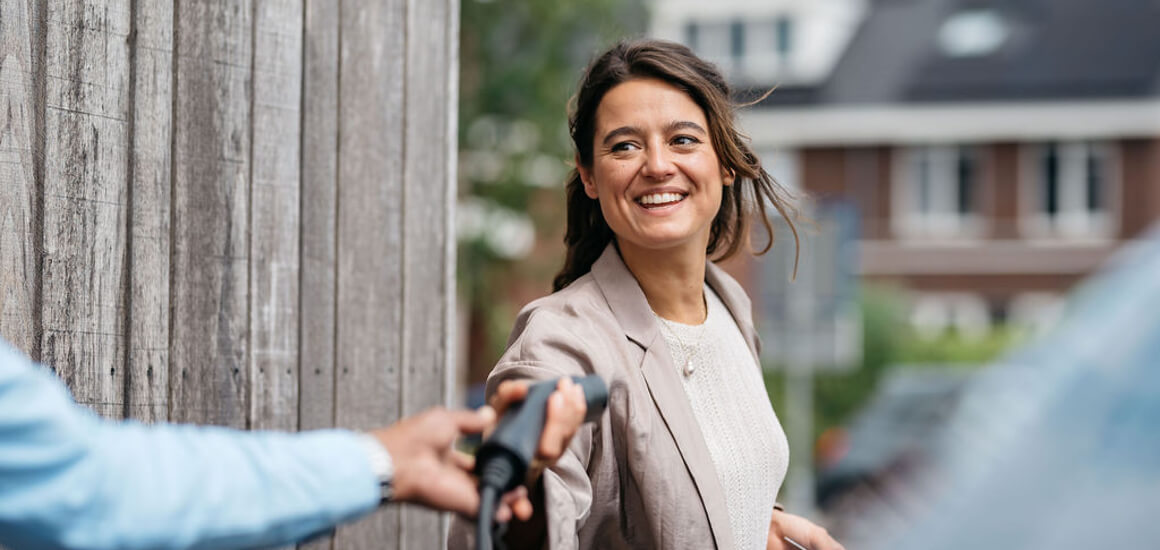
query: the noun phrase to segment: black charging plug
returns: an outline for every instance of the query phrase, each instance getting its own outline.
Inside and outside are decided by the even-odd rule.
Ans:
[[[523,483],[533,459],[546,421],[548,399],[558,386],[558,380],[549,380],[532,385],[523,401],[511,404],[499,421],[496,428],[476,452],[475,472],[479,480],[481,502],[476,541],[478,550],[491,550],[490,527],[499,496]],[[596,374],[583,377],[573,377],[573,381],[582,387],[587,405],[586,422],[595,421],[603,412],[608,402],[608,389],[603,380]]]

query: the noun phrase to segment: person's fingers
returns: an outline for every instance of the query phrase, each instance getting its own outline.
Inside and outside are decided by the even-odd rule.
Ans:
[[[451,451],[450,459],[451,463],[458,468],[464,471],[471,472],[474,468],[475,460],[475,456],[456,450]]]
[[[527,521],[533,516],[533,505],[529,498],[525,497],[517,500],[511,504],[512,511],[515,516],[522,521]]]
[[[538,450],[542,457],[552,462],[561,455],[583,421],[586,410],[582,388],[574,384],[570,384],[553,393],[548,402],[548,416]]]
[[[502,415],[510,404],[521,400],[525,398],[527,394],[529,386],[529,382],[524,380],[507,380],[498,385],[495,392],[488,403],[494,408],[497,415]]]
[[[571,435],[567,420],[565,416],[566,398],[561,392],[555,392],[548,398],[548,417],[540,439],[538,451],[542,458],[550,462],[555,460],[562,454],[564,446]]]
[[[478,514],[479,503],[479,496],[475,479],[466,472],[452,468],[443,468],[435,474],[441,478],[437,480],[426,479],[417,481],[429,487],[429,501],[421,503],[437,509],[443,509],[469,517],[474,517]]]
[[[497,507],[494,519],[496,522],[503,523],[509,522],[513,514],[510,505],[501,502]]]
[[[502,500],[504,507],[508,508],[515,517],[525,521],[531,517],[532,511],[532,505],[528,497],[528,493],[526,487],[521,485],[505,494]]]
[[[583,422],[584,417],[587,415],[587,402],[584,393],[583,387],[574,384],[570,395],[574,410],[574,414],[579,418],[579,422]]]
[[[462,410],[446,411],[460,434],[469,434],[480,433],[493,424],[495,420],[495,412],[491,407],[485,406],[477,410]]]

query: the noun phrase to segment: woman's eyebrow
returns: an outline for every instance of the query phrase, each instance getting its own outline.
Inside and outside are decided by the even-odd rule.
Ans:
[[[608,132],[602,140],[602,144],[606,146],[612,141],[617,138],[624,135],[640,135],[644,133],[639,127],[631,126],[623,126]],[[665,133],[673,133],[682,130],[691,130],[706,134],[706,130],[696,122],[690,121],[682,121],[678,120],[670,123],[665,127]]]
[[[666,133],[672,133],[681,130],[694,130],[703,134],[708,132],[703,127],[695,122],[689,121],[675,121],[666,126]]]
[[[623,135],[639,135],[644,133],[640,128],[633,126],[622,126],[611,131],[606,134],[602,141],[602,145],[608,145],[611,141]]]

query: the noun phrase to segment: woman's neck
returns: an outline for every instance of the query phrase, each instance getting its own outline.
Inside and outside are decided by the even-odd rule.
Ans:
[[[677,249],[657,250],[639,248],[627,243],[620,243],[619,250],[623,260],[636,279],[653,311],[661,317],[684,324],[697,325],[703,323],[706,318],[707,310],[703,287],[705,279],[706,259],[703,247],[682,247]]]

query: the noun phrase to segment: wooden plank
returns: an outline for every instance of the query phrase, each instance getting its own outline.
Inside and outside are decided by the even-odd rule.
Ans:
[[[338,4],[328,0],[306,0],[302,134],[301,273],[301,366],[299,420],[301,429],[327,428],[334,425],[335,250],[337,193],[337,160],[338,22]]]
[[[399,366],[401,359],[403,157],[403,108],[405,0],[389,0],[375,3],[344,3],[341,11],[340,50],[337,277],[336,420],[339,426],[362,429],[385,425],[399,418]],[[338,530],[335,548],[398,548],[399,516],[397,508],[387,508],[352,526]]]
[[[302,0],[256,0],[254,19],[253,127],[250,256],[250,327],[251,339],[250,372],[252,383],[250,416],[252,428],[290,430],[298,429],[299,242],[300,166],[299,154],[303,8]]]
[[[450,297],[454,295],[453,268],[449,252],[455,245],[450,228],[450,213],[455,196],[455,182],[449,169],[455,150],[450,133],[454,99],[448,94],[453,71],[449,68],[451,52],[457,45],[450,28],[453,4],[446,0],[409,0],[407,13],[406,78],[405,168],[403,181],[406,185],[404,208],[404,278],[402,388],[402,414],[406,416],[444,403],[446,372],[451,368],[449,335],[454,316]],[[440,514],[410,506],[401,510],[400,548],[428,547],[443,537]]]
[[[248,311],[250,100],[252,8],[250,2],[190,2],[177,3],[175,103],[172,234],[171,300],[173,304],[170,349],[170,414],[171,420],[247,427],[249,380],[247,364],[248,337]]]
[[[39,227],[36,210],[39,194],[37,185],[36,74],[38,67],[33,45],[37,35],[35,6],[27,0],[0,0],[0,335],[17,348],[32,354],[37,346],[36,324],[38,268],[37,262],[40,246]]]
[[[71,388],[75,399],[105,416],[118,418],[124,415],[124,370],[126,257],[129,82],[129,54],[130,8],[128,0],[79,1],[48,2],[46,37],[45,160],[43,191],[45,229],[44,234],[42,360],[53,366]]]
[[[157,0],[135,3],[133,41],[131,46],[132,146],[130,153],[130,171],[129,290],[129,312],[126,375],[129,380],[126,387],[129,417],[150,422],[168,420],[170,268],[170,218],[172,175],[172,132],[173,0]]]
[[[334,427],[335,306],[337,175],[337,135],[339,32],[339,5],[329,0],[305,0],[303,74],[301,242],[299,428],[304,430]],[[327,536],[299,545],[305,550],[331,550],[334,537]]]

